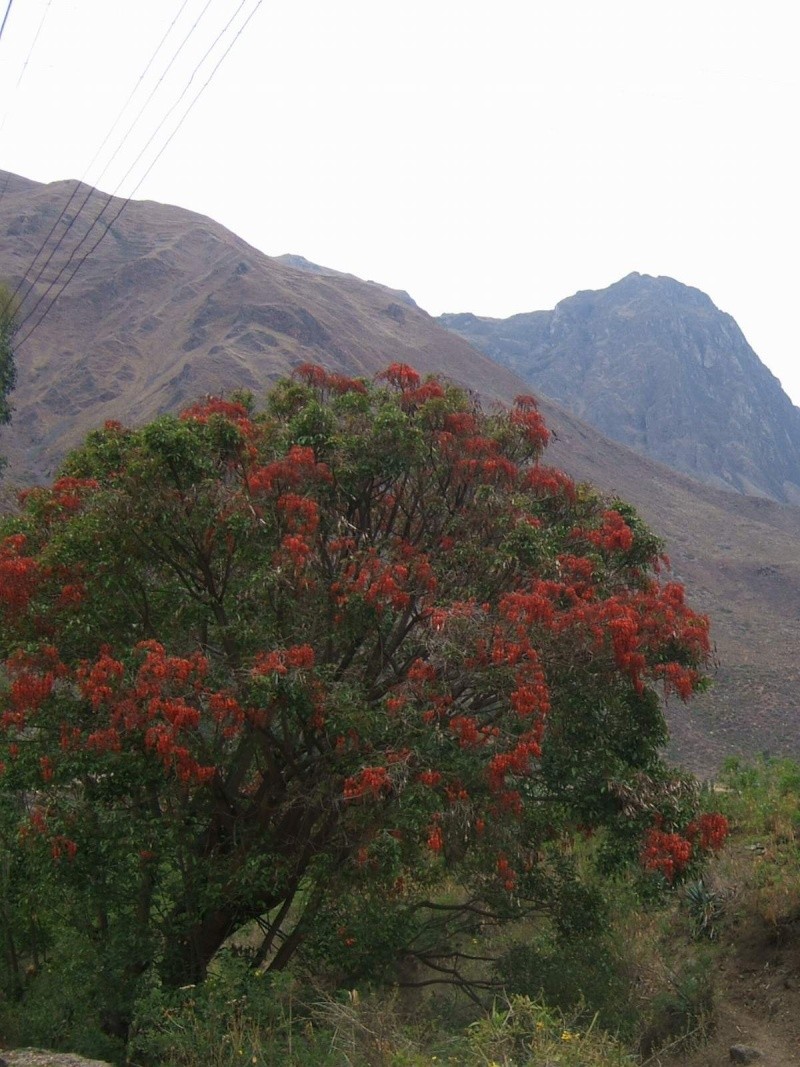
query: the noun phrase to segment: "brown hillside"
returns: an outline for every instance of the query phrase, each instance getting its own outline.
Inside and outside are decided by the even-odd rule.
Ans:
[[[507,400],[527,389],[520,380],[441,327],[405,294],[308,264],[298,257],[268,258],[213,221],[180,209],[151,203],[131,203],[45,320],[18,352],[19,373],[14,423],[0,436],[0,449],[12,460],[6,481],[17,484],[49,477],[68,448],[107,417],[135,423],[208,394],[246,386],[258,394],[299,361],[312,360],[350,373],[371,375],[396,359],[449,376],[493,400]],[[677,576],[685,582],[694,603],[711,614],[720,662],[714,690],[689,708],[671,708],[676,751],[687,767],[710,774],[726,752],[800,752],[800,733],[796,719],[798,676],[794,650],[800,646],[800,510],[768,501],[710,489],[614,443],[547,400],[542,408],[556,435],[549,461],[634,503],[666,540]],[[0,205],[0,277],[16,284],[54,222],[74,183],[42,185],[12,176]],[[79,218],[70,231],[71,248],[85,223]],[[94,192],[95,215],[104,200]]]
[[[14,428],[1,441],[11,461],[11,477],[26,482],[50,474],[68,447],[108,417],[137,423],[205,394],[245,387],[259,392],[298,363],[309,359],[352,374],[371,375],[393,361],[410,362],[423,371],[440,371],[490,397],[506,398],[524,389],[518,378],[441,328],[406,295],[332,271],[309,271],[297,256],[284,261],[265,256],[211,220],[183,210],[150,202],[131,202],[28,342],[21,345]],[[27,270],[75,185],[69,181],[42,185],[12,175],[0,206],[0,276],[14,287]],[[94,192],[44,277],[22,308],[21,340],[42,309],[26,323],[24,319],[105,203],[105,195]],[[57,229],[52,244],[72,221],[87,189],[82,191]],[[120,201],[112,201],[103,219],[112,217]],[[89,248],[101,230],[99,226],[83,247]]]

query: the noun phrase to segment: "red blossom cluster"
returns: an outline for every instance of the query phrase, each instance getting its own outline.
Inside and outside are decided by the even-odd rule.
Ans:
[[[55,862],[59,862],[62,858],[66,858],[71,863],[74,859],[78,850],[78,846],[76,842],[64,835],[58,834],[53,837],[51,841],[51,854],[52,858]]]
[[[510,419],[512,425],[521,430],[528,443],[540,450],[546,446],[550,438],[550,434],[540,413],[535,398],[529,395],[521,395],[516,397]]]
[[[614,510],[606,510],[602,516],[602,526],[598,529],[583,532],[583,536],[591,543],[608,553],[629,551],[633,545],[634,539],[632,531],[618,511]]]
[[[195,404],[184,410],[180,416],[181,420],[205,424],[216,417],[223,419],[237,427],[244,437],[251,438],[256,435],[256,429],[245,406],[239,403],[227,401],[219,397],[210,397],[205,400]]]
[[[7,706],[0,717],[0,727],[23,729],[29,715],[37,712],[51,695],[57,679],[65,677],[67,670],[60,660],[57,649],[50,645],[44,645],[34,652],[21,649],[11,655],[5,663],[7,675],[11,682],[8,695]]]
[[[566,474],[560,470],[539,464],[535,464],[527,471],[522,479],[522,488],[531,492],[534,497],[541,498],[551,497],[556,498],[562,498],[568,503],[574,503],[577,494],[574,481]]]
[[[690,822],[687,827],[686,832],[687,838],[692,841],[694,845],[702,851],[718,851],[723,845],[729,833],[729,824],[727,818],[720,813],[702,813],[698,819]]]
[[[442,780],[442,776],[441,772],[432,770],[427,770],[420,773],[417,779],[421,784],[430,788],[434,788],[439,785]]]
[[[86,594],[86,589],[84,584],[80,582],[73,582],[65,584],[61,589],[57,603],[60,608],[71,608],[80,605],[84,599]]]
[[[704,813],[697,819],[689,823],[684,833],[667,832],[657,825],[648,832],[641,855],[641,861],[645,870],[659,873],[671,884],[679,874],[684,872],[693,858],[700,853],[720,850],[728,835],[729,827],[727,819],[719,813]]]
[[[491,758],[488,769],[488,777],[490,786],[494,792],[501,793],[505,788],[508,775],[525,776],[530,772],[532,761],[539,758],[541,754],[541,743],[542,732],[540,728],[532,731],[522,736],[516,745],[510,751],[499,753]]]
[[[673,832],[666,832],[654,826],[648,833],[641,856],[642,864],[646,870],[659,873],[671,884],[675,877],[686,869],[692,857],[692,843],[680,834]]]
[[[407,410],[413,407],[419,407],[431,400],[444,398],[445,394],[443,387],[437,381],[431,380],[423,383],[416,388],[403,390],[401,403],[403,407]]]
[[[415,389],[419,386],[421,379],[418,372],[406,364],[402,363],[392,363],[378,376],[391,385],[402,391],[406,391]]]
[[[287,528],[292,534],[296,534],[306,537],[312,536],[316,531],[319,524],[319,507],[313,499],[292,493],[284,493],[278,498],[277,505],[278,512],[282,515]]]
[[[366,393],[366,386],[363,380],[357,379],[340,374],[327,372],[323,367],[305,362],[296,367],[291,376],[306,385],[318,390],[322,393],[328,392],[340,395],[351,392]]]
[[[498,857],[496,866],[498,874],[502,882],[504,887],[508,892],[512,892],[516,888],[517,880],[516,872],[512,868],[506,855],[502,852]]]
[[[452,466],[454,484],[475,486],[482,485],[515,484],[519,474],[519,467],[503,453],[500,442],[491,437],[454,432],[450,430],[444,429],[437,434],[437,443],[443,455]],[[463,420],[462,425],[469,425],[469,420]],[[448,424],[454,425],[452,418]]]
[[[12,615],[25,610],[34,594],[41,575],[41,569],[38,561],[25,553],[28,538],[23,534],[15,534],[4,538],[0,545],[0,604],[5,614]]]
[[[286,455],[265,465],[251,468],[247,475],[247,488],[252,495],[280,493],[304,484],[317,484],[331,481],[331,474],[327,465],[316,460],[313,448],[307,446],[293,445]]]
[[[709,653],[708,620],[692,611],[685,604],[682,587],[673,582],[664,586],[652,583],[644,589],[630,590],[606,597],[599,596],[594,586],[579,582],[544,580],[533,581],[529,590],[517,590],[504,596],[499,603],[499,611],[508,621],[527,628],[538,626],[557,635],[584,633],[590,637],[597,651],[610,644],[617,667],[629,676],[637,691],[642,691],[646,672],[662,680],[666,689],[686,698],[693,692],[699,676],[697,669],[674,660],[659,662],[658,650],[672,640],[684,646],[696,662],[704,662]]]
[[[315,653],[312,646],[306,644],[257,653],[252,668],[253,676],[282,675],[287,674],[289,670],[300,670],[313,668],[315,661]]]
[[[346,779],[343,788],[343,795],[346,800],[352,800],[370,797],[377,799],[389,791],[392,786],[392,781],[385,766],[365,767],[359,773]]]
[[[339,578],[330,584],[329,588],[335,607],[340,608],[348,604],[352,596],[358,596],[380,613],[389,608],[399,611],[406,611],[416,599],[428,596],[434,592],[436,587],[436,578],[428,557],[423,553],[416,551],[404,541],[395,546],[394,553],[399,559],[383,559],[374,547],[348,561],[341,572]]]
[[[429,849],[435,853],[441,853],[445,844],[441,827],[436,820],[428,829],[427,845]]]
[[[19,841],[32,845],[41,840],[48,846],[51,858],[54,863],[59,863],[63,858],[71,863],[75,858],[78,852],[78,844],[71,838],[64,834],[52,832],[46,813],[40,806],[36,806],[30,813],[26,822],[19,828]]]
[[[98,657],[93,663],[84,662],[79,665],[77,672],[78,685],[83,696],[87,698],[95,710],[112,702],[117,688],[125,673],[124,665],[112,656],[109,646],[102,646]]]

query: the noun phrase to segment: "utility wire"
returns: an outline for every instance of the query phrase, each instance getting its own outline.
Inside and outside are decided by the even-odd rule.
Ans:
[[[13,0],[8,0],[8,2],[4,16],[0,28],[0,41],[1,39],[7,23],[13,2]],[[7,171],[2,190],[0,193],[0,201],[5,194],[9,179],[9,175]]]
[[[138,79],[100,146],[87,167],[84,176],[85,180],[113,133],[170,34],[190,0],[184,0],[180,8],[167,29],[150,59]],[[136,117],[126,131],[101,173],[93,184],[98,184],[106,172],[135,126],[150,101],[177,59],[180,53],[198,26],[212,0],[208,0],[159,78]]]
[[[15,85],[14,92],[16,93],[24,76],[30,59],[37,42],[40,35],[53,0],[48,0],[47,4],[44,11],[25,59],[19,76]],[[3,121],[5,123],[5,115]]]
[[[118,183],[114,191],[106,196],[102,207],[79,242],[75,245],[70,254],[48,286],[36,301],[34,305],[22,318],[17,329],[22,330],[26,324],[35,314],[38,308],[58,283],[92,233],[94,229],[100,222],[108,206],[114,198],[116,192],[127,178],[155,139],[170,116],[188,91],[196,75],[206,60],[247,2],[247,0],[241,0],[238,7],[204,54],[196,66],[178,98],[169,109],[145,144]],[[27,297],[36,282],[41,276],[68,232],[77,219],[77,214],[63,235],[35,280],[29,287],[22,299]],[[90,186],[80,208],[84,208],[94,191]],[[129,201],[145,177],[139,180],[133,192],[128,196]],[[54,299],[58,299],[59,291]]]
[[[243,23],[213,68],[209,76],[200,88],[181,117],[177,125],[164,143],[139,180],[134,188],[107,223],[94,243],[75,265],[58,292],[54,295],[40,317],[16,344],[17,348],[21,347],[44,321],[57,300],[62,294],[85,262],[95,250],[128,205],[137,191],[181,128],[186,119],[215,76],[220,67],[264,1],[258,0],[256,4]],[[35,307],[32,312],[23,320],[23,324],[27,323],[35,311]],[[107,197],[106,205],[113,197]],[[37,303],[36,307],[41,303],[41,298]]]
[[[2,121],[0,121],[0,134],[1,134],[6,122],[9,113],[11,102],[18,91],[28,66],[32,54],[39,38],[52,2],[52,0],[48,0],[47,4],[41,18],[32,42],[26,56],[20,73],[13,90],[4,110]],[[7,171],[0,194],[0,202],[2,202],[4,196],[8,185],[10,175]],[[7,10],[6,17],[9,15]]]
[[[143,80],[189,1],[183,0],[181,7],[162,38],[98,149],[84,172],[80,182],[75,185],[70,195],[23,275],[14,291],[14,296],[18,296],[59,225],[63,220],[103,149],[108,142]],[[206,4],[168,63],[139,113],[118,144],[95,183],[98,183],[116,157],[154,93],[170,70],[206,12],[212,0],[207,0]],[[94,190],[90,187],[86,192],[83,200],[44,262],[29,281],[25,290],[19,298],[20,305],[24,302],[41,279],[69,233],[85,209]]]
[[[0,29],[0,41],[2,38],[3,32],[5,28],[12,6],[14,0],[8,0],[7,6]]]

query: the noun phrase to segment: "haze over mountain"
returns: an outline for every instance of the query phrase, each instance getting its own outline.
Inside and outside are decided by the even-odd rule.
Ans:
[[[501,320],[465,314],[440,316],[440,322],[613,439],[711,484],[800,504],[800,414],[771,372],[761,363],[732,317],[720,311],[704,293],[670,278],[631,274],[604,290],[580,292],[560,302],[553,311],[538,311]]]
[[[211,220],[174,207],[131,202],[33,336],[19,349],[15,420],[0,436],[0,450],[11,458],[6,484],[43,480],[52,474],[65,451],[107,417],[137,424],[162,411],[179,409],[202,395],[246,387],[261,395],[271,382],[301,361],[311,360],[350,374],[372,375],[396,359],[448,376],[480,392],[487,404],[531,389],[415,306],[409,295],[311,264],[299,257],[268,258]],[[800,677],[794,651],[800,644],[800,509],[708,488],[616,443],[545,398],[541,410],[556,436],[544,460],[635,504],[666,541],[677,578],[685,582],[692,603],[712,616],[720,663],[714,688],[686,709],[678,703],[670,711],[676,751],[689,768],[710,774],[725,754],[764,750],[800,753],[796,694]],[[41,185],[12,175],[0,204],[0,277],[14,284],[22,277],[73,189],[74,182]],[[82,212],[64,244],[71,248],[86,226]],[[96,215],[105,198],[93,192],[88,203]],[[49,280],[69,252],[62,252],[46,273]]]

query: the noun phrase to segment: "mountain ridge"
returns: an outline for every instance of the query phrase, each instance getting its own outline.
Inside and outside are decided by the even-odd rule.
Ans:
[[[270,258],[209,219],[195,213],[145,201],[131,202],[42,324],[18,352],[19,371],[13,428],[2,437],[11,476],[22,483],[50,475],[68,447],[74,446],[87,430],[109,418],[140,422],[204,394],[224,391],[232,380],[237,387],[261,391],[301,361],[323,361],[331,370],[371,374],[393,361],[415,362],[422,372],[440,370],[496,400],[521,391],[521,382],[464,342],[442,330],[405,294],[334,271],[317,273]],[[37,184],[14,176],[0,205],[0,235],[4,236],[0,273],[13,286],[21,279],[76,183]],[[75,222],[73,209],[55,233],[72,223],[71,245],[81,238],[107,198],[91,191],[87,210]],[[22,317],[46,288],[55,264],[23,306]],[[112,199],[107,212],[110,217],[123,202]]]
[[[605,289],[581,291],[559,302],[553,310],[522,313],[502,320],[464,314],[439,316],[439,321],[613,439],[713,485],[800,504],[800,413],[752,349],[731,315],[719,310],[705,293],[668,277],[632,273]]]

